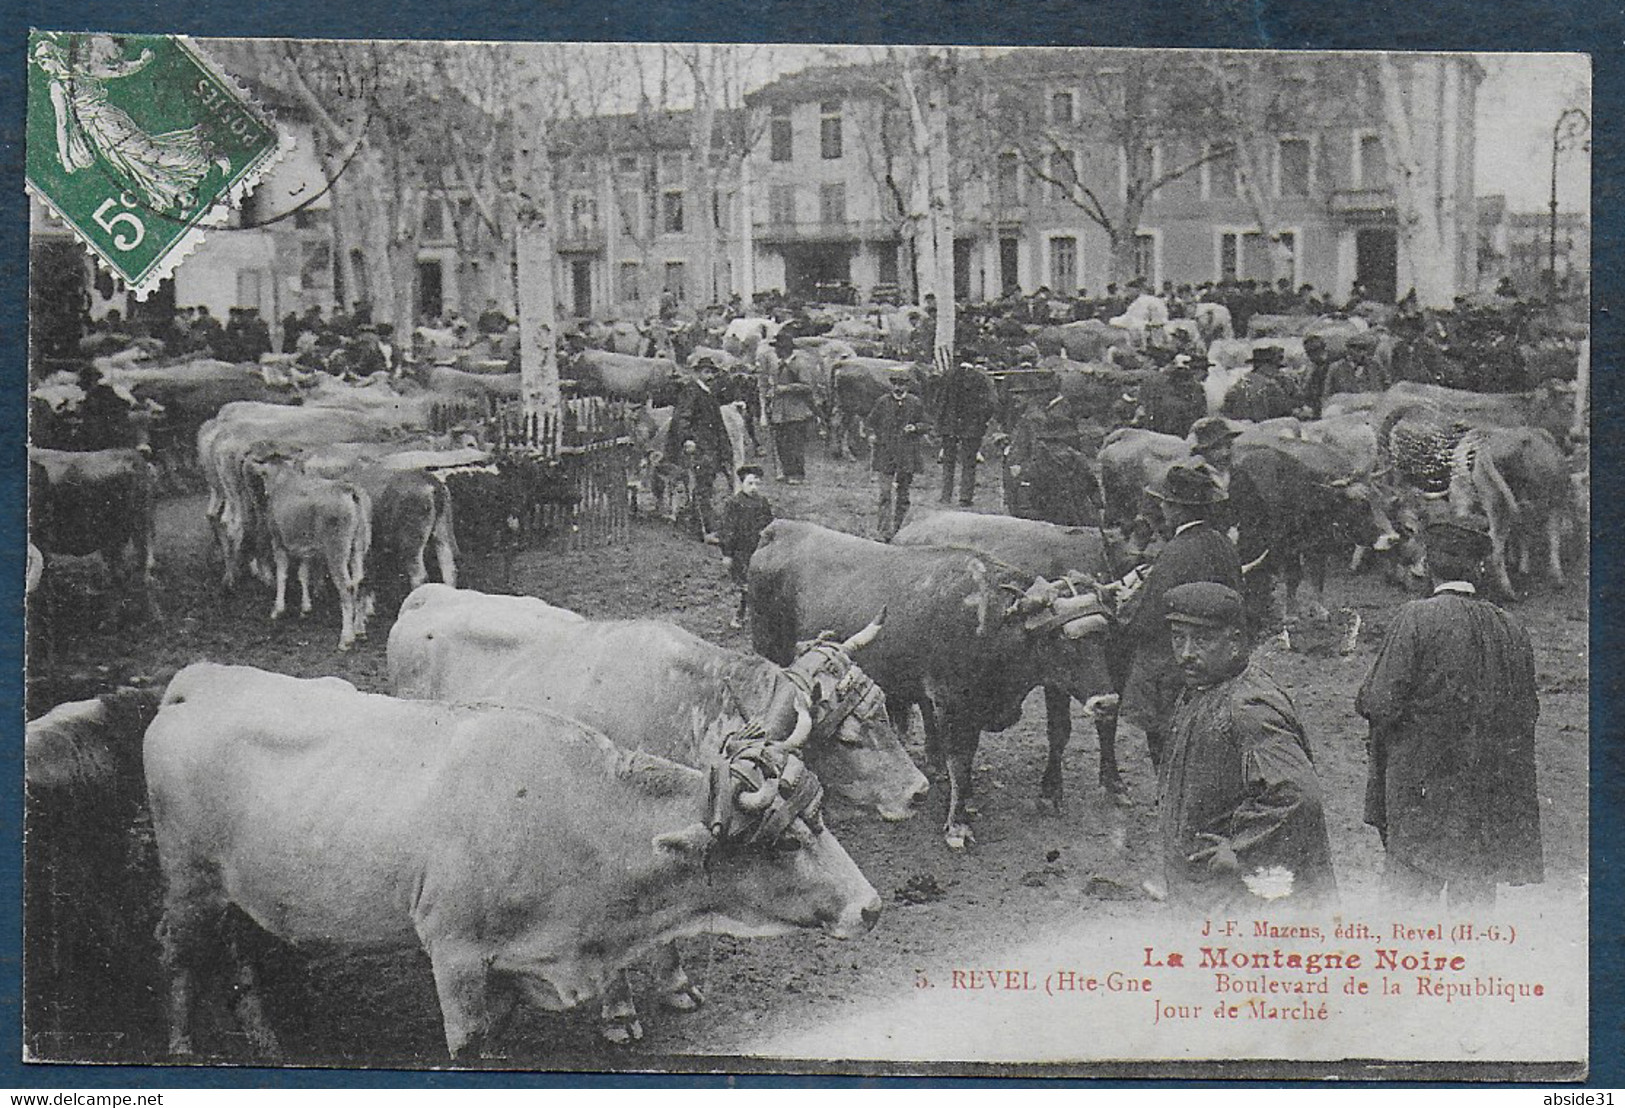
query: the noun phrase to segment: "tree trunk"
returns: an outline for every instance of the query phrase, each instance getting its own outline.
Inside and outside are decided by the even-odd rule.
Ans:
[[[1397,261],[1399,296],[1414,288],[1422,307],[1448,308],[1454,300],[1454,256],[1446,247],[1440,211],[1443,190],[1430,147],[1417,132],[1429,123],[1432,113],[1424,113],[1422,106],[1440,102],[1438,83],[1448,63],[1438,57],[1414,56],[1402,64],[1387,55],[1377,61],[1384,113],[1385,140],[1390,156],[1390,176],[1394,183],[1398,210]]]
[[[956,332],[955,269],[954,231],[948,139],[947,88],[940,75],[933,73],[925,103],[925,117],[927,128],[931,234],[935,263],[934,280],[937,309],[933,361],[939,371],[945,371],[953,364]]]
[[[517,240],[518,281],[519,285],[518,308],[520,339],[521,390],[526,416],[559,412],[562,406],[556,347],[555,249],[551,229],[542,218],[522,221]]]
[[[741,298],[744,307],[749,310],[756,292],[754,246],[753,183],[750,154],[748,150],[740,159],[738,176],[739,184],[739,225],[740,263],[735,275],[735,290]]]
[[[931,168],[930,128],[919,79],[914,70],[912,60],[905,60],[900,75],[910,115],[911,144],[914,156],[915,171],[910,185],[908,218],[913,246],[914,282],[917,303],[923,304],[925,295],[932,291],[939,273],[937,254],[937,230],[931,209],[933,183]]]
[[[1137,220],[1131,223],[1126,219],[1108,232],[1110,245],[1109,280],[1120,286],[1134,276],[1136,267],[1136,250]],[[1080,273],[1079,282],[1081,288],[1083,282]]]
[[[693,65],[695,102],[692,114],[691,151],[693,159],[692,188],[696,195],[696,261],[699,272],[696,308],[704,308],[718,299],[716,278],[717,232],[713,209],[715,178],[713,165],[715,106],[712,91],[714,81],[701,74],[710,48],[694,48],[704,53]]]
[[[523,175],[516,200],[516,309],[520,334],[521,394],[526,417],[563,414],[557,354],[556,225],[552,209],[554,194],[548,127],[541,124],[514,128],[515,164]],[[560,420],[554,419],[555,434]]]

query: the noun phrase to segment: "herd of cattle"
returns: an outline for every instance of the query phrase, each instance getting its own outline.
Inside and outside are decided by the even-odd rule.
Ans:
[[[518,1002],[553,1011],[600,1000],[605,1037],[623,1043],[643,1034],[625,969],[652,957],[660,1003],[681,1012],[702,1002],[673,944],[700,931],[754,937],[813,927],[849,939],[876,925],[880,897],[822,820],[825,790],[886,820],[908,819],[929,784],[902,744],[917,707],[930,763],[946,777],[944,841],[955,849],[972,843],[972,770],[983,733],[1010,729],[1032,690],[1043,688],[1049,747],[1038,796],[1059,808],[1074,699],[1098,732],[1100,787],[1122,797],[1115,740],[1126,662],[1112,619],[1145,554],[1143,490],[1192,449],[1184,440],[1131,426],[1109,430],[1098,454],[1103,526],[1069,527],[999,515],[947,511],[909,522],[888,545],[791,519],[770,525],[749,567],[754,655],[722,648],[658,619],[594,621],[534,599],[457,589],[458,536],[471,516],[508,531],[552,488],[510,480],[505,459],[434,415],[448,397],[508,397],[506,376],[435,365],[416,383],[279,380],[268,368],[209,365],[107,369],[139,401],[165,381],[162,418],[176,450],[188,420],[223,586],[252,577],[275,588],[272,617],[283,614],[291,569],[307,612],[318,561],[341,598],[341,649],[366,631],[371,598],[363,583],[396,572],[410,590],[388,635],[389,695],[370,694],[337,677],[302,680],[241,666],[194,664],[155,688],[62,704],[28,724],[26,763],[31,806],[95,805],[108,789],[145,789],[164,879],[162,948],[172,1055],[192,1055],[202,986],[227,965],[234,1014],[261,1055],[279,1052],[248,963],[217,925],[232,904],[272,935],[302,946],[418,945],[429,957],[450,1054],[477,1058]],[[1231,465],[1260,491],[1260,570],[1296,583],[1335,553],[1367,549],[1419,574],[1418,530],[1427,510],[1483,511],[1492,523],[1498,584],[1511,593],[1509,566],[1539,551],[1560,584],[1562,536],[1579,520],[1585,472],[1569,449],[1576,416],[1572,385],[1487,395],[1402,382],[1383,393],[1336,396],[1318,421],[1275,420],[1242,428]],[[113,569],[131,547],[136,585],[150,606],[159,475],[150,445],[90,452],[31,448],[31,541],[43,554],[102,552]],[[898,362],[857,314],[795,341],[839,452]],[[652,454],[663,441],[660,408],[675,361],[588,349],[570,367],[584,392],[643,403],[638,436]],[[1092,326],[1034,337],[1061,390],[1090,387],[1118,347],[1067,346]],[[753,354],[779,324],[742,318],[684,358],[754,377]],[[1218,315],[1189,322],[1213,328],[1210,374],[1240,375]],[[745,457],[751,410],[729,404],[736,456]],[[1224,394],[1210,375],[1213,410]]]

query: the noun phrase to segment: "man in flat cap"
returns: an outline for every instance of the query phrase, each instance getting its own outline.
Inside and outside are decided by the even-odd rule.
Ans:
[[[1385,886],[1394,900],[1435,902],[1444,890],[1452,907],[1493,905],[1497,884],[1533,884],[1544,880],[1536,774],[1535,725],[1539,712],[1531,640],[1499,607],[1475,596],[1490,540],[1482,520],[1455,518],[1431,524],[1424,533],[1433,595],[1402,606],[1356,699],[1356,710],[1370,723],[1365,821],[1378,829],[1386,849]]]
[[[1122,715],[1145,732],[1152,762],[1160,767],[1168,722],[1183,683],[1172,652],[1165,622],[1167,593],[1178,586],[1197,581],[1217,582],[1239,592],[1242,585],[1240,562],[1230,539],[1210,523],[1211,512],[1226,499],[1210,471],[1197,463],[1175,463],[1161,482],[1145,490],[1158,501],[1168,541],[1157,557],[1128,617],[1128,641],[1133,651],[1130,675],[1122,699]]]
[[[1184,689],[1171,720],[1168,743],[1159,777],[1159,824],[1168,900],[1176,911],[1193,914],[1322,906],[1335,899],[1337,890],[1319,784],[1305,733],[1289,696],[1250,658],[1241,594],[1228,586],[1210,582],[1191,582],[1170,589],[1166,595],[1166,628]]]

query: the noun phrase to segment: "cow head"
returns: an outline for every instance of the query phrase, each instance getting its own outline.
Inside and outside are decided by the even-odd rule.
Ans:
[[[731,738],[710,769],[708,807],[703,821],[653,839],[655,853],[672,865],[703,870],[712,929],[738,935],[766,936],[801,928],[823,928],[838,938],[852,938],[870,929],[878,919],[881,903],[874,889],[827,828],[821,816],[822,785],[788,744],[766,741],[756,729]]]
[[[798,655],[788,670],[792,683],[810,706],[810,727],[804,747],[808,759],[828,786],[844,799],[863,807],[874,807],[883,820],[900,821],[913,817],[913,804],[927,793],[930,784],[904,750],[888,715],[883,691],[854,661],[852,656],[878,636],[885,617],[884,609],[875,621],[844,642],[826,634],[813,642],[798,644]]]

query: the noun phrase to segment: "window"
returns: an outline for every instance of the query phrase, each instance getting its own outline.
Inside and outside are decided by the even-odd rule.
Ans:
[[[896,285],[899,279],[898,252],[897,247],[891,244],[881,244],[878,253],[878,283]]]
[[[1358,155],[1359,176],[1356,186],[1366,189],[1381,189],[1389,186],[1386,150],[1380,137],[1375,135],[1364,135],[1359,138]]]
[[[261,271],[253,270],[239,270],[236,275],[237,292],[236,305],[246,307],[261,307],[261,292],[263,285],[263,275]]]
[[[685,164],[685,154],[680,151],[668,151],[660,155],[660,172],[666,180],[676,181],[682,177]]]
[[[638,169],[638,159],[636,155],[622,155],[617,158],[616,165],[618,171],[624,173],[635,173]]]
[[[1050,198],[1057,201],[1067,201],[1073,193],[1073,187],[1077,180],[1076,165],[1072,151],[1054,151],[1049,155],[1047,171],[1050,181]]]
[[[712,189],[711,202],[713,226],[717,229],[723,229],[723,221],[724,205],[721,189]]]
[[[682,190],[668,190],[663,195],[664,231],[669,234],[682,233],[684,229],[684,215],[683,194]]]
[[[819,197],[820,222],[824,224],[839,224],[845,222],[845,189],[843,183],[827,183],[820,186]]]
[[[295,210],[294,219],[294,225],[296,229],[303,230],[315,229],[323,226],[323,220],[326,214],[325,210],[314,208],[300,208]]]
[[[1074,120],[1073,108],[1074,104],[1072,92],[1058,92],[1052,94],[1050,98],[1050,122],[1054,125],[1070,125]]]
[[[769,187],[769,222],[777,224],[794,224],[796,219],[794,186],[789,184],[776,184]]]
[[[300,242],[300,287],[304,290],[324,289],[332,285],[332,258],[330,241],[324,239],[307,239]]]
[[[1310,191],[1311,158],[1311,146],[1307,139],[1281,139],[1278,144],[1278,167],[1277,194],[1284,197],[1299,197],[1308,196]]]
[[[1221,234],[1219,242],[1219,271],[1218,276],[1220,280],[1238,278],[1240,262],[1239,255],[1240,237],[1237,233],[1227,232]]]
[[[1020,203],[1020,169],[1018,155],[1014,153],[1003,153],[998,156],[996,168],[995,189],[995,199],[997,204],[1003,206],[1014,206]]]
[[[1067,236],[1052,238],[1049,243],[1050,257],[1050,279],[1048,283],[1052,292],[1060,296],[1071,296],[1076,292],[1078,279],[1077,242],[1075,238]]]
[[[641,298],[640,293],[640,266],[638,262],[632,261],[623,261],[619,268],[619,299],[623,301],[637,301]]]
[[[576,236],[585,236],[594,233],[597,228],[597,214],[596,201],[590,196],[576,194],[570,198],[570,232]]]
[[[424,203],[421,234],[424,239],[432,241],[442,241],[446,238],[445,217],[445,206],[439,198],[432,198]]]
[[[840,101],[825,101],[820,104],[820,143],[821,157],[826,160],[839,159],[842,155],[842,118]]]
[[[770,126],[770,160],[776,162],[790,162],[793,156],[793,131],[789,105],[776,105],[771,109]]]
[[[639,215],[643,205],[640,193],[634,190],[628,190],[618,193],[616,200],[620,222],[620,233],[636,238],[641,232]]]
[[[1096,95],[1100,103],[1109,110],[1119,109],[1124,105],[1125,90],[1123,74],[1119,71],[1101,71],[1096,78]]]
[[[685,263],[681,261],[666,261],[665,266],[665,274],[664,291],[674,293],[679,301],[685,300],[687,296],[686,284]]]
[[[1214,199],[1228,199],[1238,196],[1238,184],[1234,151],[1230,151],[1211,158],[1204,166],[1207,188],[1207,195]]]
[[[1284,277],[1289,279],[1294,290],[1299,286],[1298,272],[1299,268],[1296,234],[1290,231],[1281,231],[1277,236],[1280,246],[1275,255],[1274,276],[1278,279]],[[1286,272],[1282,270],[1283,264],[1287,267]]]
[[[1278,246],[1272,246],[1261,233],[1254,231],[1240,232],[1229,231],[1221,233],[1219,241],[1219,278],[1252,278],[1264,280],[1268,274],[1275,280],[1285,277],[1296,287],[1300,268],[1296,234],[1292,231],[1282,231],[1277,234]]]

